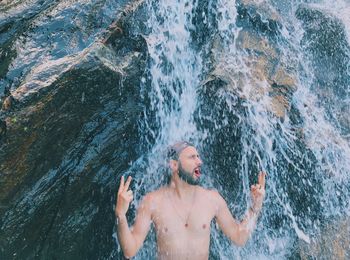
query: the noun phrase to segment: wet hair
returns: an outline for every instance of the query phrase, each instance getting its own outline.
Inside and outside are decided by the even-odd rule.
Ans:
[[[181,142],[176,142],[176,143],[168,147],[167,156],[168,160],[172,159],[173,160],[178,160],[179,158],[180,153],[186,148],[190,146],[194,147],[194,144],[191,143],[186,141],[179,141]]]

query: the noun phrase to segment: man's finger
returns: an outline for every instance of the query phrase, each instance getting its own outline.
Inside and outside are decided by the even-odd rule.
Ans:
[[[121,176],[121,179],[118,191],[118,195],[124,188],[124,176]]]
[[[265,181],[266,173],[264,172],[260,172],[258,178],[258,182],[264,189],[265,187]]]
[[[132,179],[132,178],[133,177],[129,176],[124,186],[124,189],[122,190],[127,191],[128,190],[130,183]]]
[[[256,191],[257,188],[256,185],[252,185],[251,187],[251,191]]]

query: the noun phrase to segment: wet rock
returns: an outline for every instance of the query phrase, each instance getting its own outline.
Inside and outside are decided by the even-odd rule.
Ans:
[[[0,46],[0,61],[1,59],[0,68],[0,78],[3,78],[6,74],[8,72],[8,68],[13,59],[15,58],[16,54],[15,50],[11,49],[12,42],[6,42],[5,44],[1,45]]]
[[[111,234],[114,223],[112,204],[109,198],[113,198],[114,188],[119,172],[127,167],[127,161],[136,157],[137,121],[140,111],[137,99],[138,95],[135,86],[137,79],[125,78],[129,83],[120,84],[122,75],[99,63],[89,63],[79,68],[73,68],[65,73],[35,98],[26,99],[26,106],[16,113],[16,117],[10,121],[8,142],[1,151],[1,185],[0,202],[8,207],[1,210],[1,251],[5,259],[15,254],[21,258],[40,256],[64,258],[76,258],[92,256],[99,259],[104,252],[111,252],[114,244]],[[130,70],[137,70],[136,64],[140,62],[140,55],[130,59]],[[81,103],[81,96],[84,91],[86,99]],[[80,250],[81,246],[85,247],[83,257]]]
[[[113,237],[114,217],[113,208],[116,183],[120,173],[129,167],[130,160],[135,160],[139,155],[138,121],[142,110],[139,90],[140,80],[146,65],[147,50],[144,39],[133,35],[127,26],[120,41],[124,43],[131,43],[121,50],[113,45],[107,46],[97,42],[79,53],[37,68],[26,79],[12,94],[16,99],[20,100],[20,104],[7,112],[6,140],[0,147],[0,230],[0,258],[9,259],[15,256],[19,258],[43,258],[76,259],[84,258],[105,259],[117,254]]]
[[[5,77],[9,71],[9,67],[12,61],[16,58],[17,54],[17,50],[14,46],[20,37],[28,31],[32,25],[32,23],[36,16],[41,13],[58,3],[55,1],[50,1],[46,0],[42,1],[9,1],[5,0],[5,1],[0,2],[0,59],[0,88],[1,86],[1,79]]]
[[[291,74],[287,72],[287,69],[281,66],[278,66],[276,69],[275,73],[272,74],[269,80],[270,84],[274,84],[282,86],[286,86],[285,87],[290,89],[293,93],[296,89],[296,81],[295,77]]]
[[[250,30],[241,30],[236,41],[238,50],[243,50],[248,54],[244,61],[249,70],[244,76],[240,70],[238,72],[226,65],[225,58],[221,56],[222,47],[219,41],[213,44],[214,48],[218,48],[213,53],[213,61],[215,66],[208,79],[202,83],[208,82],[212,78],[221,78],[227,85],[227,89],[233,91],[242,98],[256,101],[266,96],[271,96],[271,101],[270,106],[266,108],[274,113],[278,117],[284,117],[285,113],[290,107],[289,103],[293,92],[296,91],[296,80],[287,65],[281,61],[282,54],[270,39],[262,36],[255,32]]]
[[[348,72],[348,66],[350,58],[349,53],[350,46],[349,46],[343,24],[335,17],[328,13],[325,13],[311,5],[301,5],[298,9],[296,13],[297,18],[303,22],[303,26],[306,31],[303,38],[302,44],[309,52],[313,59],[313,65],[316,66],[315,70],[315,74],[319,82],[321,88],[330,88],[334,91],[336,95],[342,95],[346,94],[347,87],[349,83]]]
[[[242,0],[237,2],[237,26],[241,27],[235,40],[238,53],[242,54],[243,59],[239,62],[244,64],[244,72],[239,68],[232,68],[226,63],[226,59],[227,52],[222,39],[218,35],[213,38],[211,56],[213,67],[207,80],[202,81],[206,82],[212,78],[219,78],[226,82],[226,89],[235,93],[241,98],[257,101],[267,96],[270,97],[270,104],[265,108],[279,117],[284,117],[285,113],[290,107],[290,101],[292,93],[296,91],[297,85],[295,74],[295,68],[284,61],[284,51],[279,49],[277,41],[282,27],[282,19],[274,9],[263,1]]]
[[[275,84],[284,86],[290,88],[295,92],[296,81],[294,77],[288,70],[286,64],[280,62],[282,54],[273,43],[267,38],[260,36],[256,33],[248,31],[241,31],[238,37],[237,42],[237,47],[244,50],[248,51],[249,55],[247,64],[250,66],[253,71],[253,77],[260,81],[265,79],[270,85]]]
[[[348,87],[350,84],[349,70],[350,56],[350,48],[346,31],[342,22],[334,15],[330,11],[322,9],[316,5],[308,4],[299,5],[296,16],[302,23],[305,32],[302,41],[302,45],[311,59],[313,70],[315,77],[313,90],[327,111],[328,114],[332,115],[330,119],[334,124],[341,124],[341,131],[344,136],[348,136],[350,132],[350,126],[347,120],[344,120],[342,108],[346,107],[348,102],[343,98],[348,95]]]
[[[24,107],[18,111],[8,127],[9,143],[3,148],[0,170],[2,180],[0,198],[1,204],[7,205],[6,212],[2,212],[1,225],[2,234],[1,243],[5,259],[15,253],[19,257],[48,256],[62,258],[82,257],[78,248],[85,244],[87,255],[103,254],[104,250],[95,247],[114,247],[113,239],[110,235],[108,241],[99,239],[96,233],[110,233],[113,228],[114,218],[109,198],[114,196],[110,193],[115,189],[110,186],[120,171],[126,167],[128,160],[136,157],[137,121],[140,111],[137,88],[139,78],[143,55],[138,53],[130,53],[120,69],[105,62],[102,57],[95,57],[95,63],[88,59],[66,71],[57,79],[38,93],[26,98]],[[81,103],[81,96],[85,92],[85,100]],[[103,219],[108,220],[105,224],[99,222]],[[121,85],[123,76],[126,81]],[[82,168],[78,167],[80,161]],[[76,216],[73,222],[72,216]]]
[[[128,28],[133,23],[133,30],[135,33],[135,27],[141,27],[140,29],[144,32],[147,30],[145,26],[141,24],[146,21],[143,17],[145,13],[143,9],[145,0],[137,0],[125,6],[125,7],[119,16],[108,28],[105,32],[103,38],[101,42],[108,45],[111,44],[116,44],[117,40],[122,38],[123,33],[127,33],[129,31]],[[134,19],[136,15],[139,19]]]
[[[344,104],[340,107],[340,111],[337,111],[337,112],[336,116],[339,121],[339,122],[342,127],[342,130],[341,128],[344,137],[350,142],[350,105],[348,104]]]
[[[309,244],[302,242],[299,243],[300,253],[300,258],[304,260],[309,259],[320,259],[341,260],[350,259],[350,219],[344,219],[342,220],[334,221],[334,220],[324,225],[319,235]]]
[[[237,1],[237,10],[238,14],[237,21],[237,25],[243,27],[247,29],[249,28],[255,31],[257,31],[261,34],[266,35],[275,36],[279,34],[278,29],[281,28],[281,19],[279,15],[276,11],[272,9],[270,4],[268,4],[264,1],[245,0]]]
[[[285,116],[285,112],[289,109],[289,105],[288,101],[285,96],[279,95],[277,96],[273,96],[271,100],[271,108],[277,117],[284,118]]]
[[[6,135],[7,129],[7,125],[5,120],[0,120],[0,143]]]
[[[262,20],[266,20],[268,19],[276,22],[281,23],[281,18],[279,14],[274,9],[273,10],[271,5],[267,3],[267,1],[246,0],[245,0],[239,0],[238,3],[238,4],[247,9],[255,9],[257,13],[259,13],[261,16]]]
[[[237,40],[238,44],[238,47],[258,54],[262,54],[264,56],[268,56],[270,60],[276,59],[278,54],[278,49],[274,48],[272,44],[268,42],[268,39],[260,36],[256,33],[251,31],[241,31],[239,35]]]
[[[8,86],[4,88],[4,96],[6,97],[11,95],[10,88],[9,86]]]
[[[6,111],[11,109],[15,103],[15,100],[13,96],[11,95],[10,95],[6,97],[3,102],[2,106],[2,110]]]

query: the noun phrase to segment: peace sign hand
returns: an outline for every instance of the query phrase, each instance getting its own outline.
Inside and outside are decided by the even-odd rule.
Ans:
[[[126,213],[129,207],[130,203],[133,199],[133,194],[132,190],[128,190],[132,177],[130,176],[128,177],[126,182],[124,184],[124,176],[122,176],[117,196],[117,200],[116,204],[115,213],[116,217],[124,216]]]
[[[252,209],[254,212],[258,212],[261,210],[263,202],[265,195],[265,181],[266,173],[264,172],[260,172],[258,178],[258,184],[252,185],[251,188],[251,194],[252,204]]]

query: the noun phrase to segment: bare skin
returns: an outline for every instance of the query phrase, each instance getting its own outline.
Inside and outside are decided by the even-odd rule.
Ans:
[[[205,189],[199,186],[189,184],[179,177],[179,168],[182,167],[194,180],[200,177],[200,167],[202,162],[195,148],[190,146],[180,153],[178,161],[170,160],[170,167],[173,173],[171,185],[147,194],[144,198],[139,207],[133,227],[129,228],[125,215],[133,198],[132,191],[128,189],[132,178],[130,176],[125,183],[123,176],[119,188],[115,213],[118,220],[117,230],[118,238],[125,256],[129,258],[134,256],[142,245],[153,221],[157,234],[158,259],[208,259],[209,253],[210,231],[212,220],[215,219],[221,229],[227,237],[238,246],[244,246],[255,227],[257,218],[262,206],[265,193],[265,173],[259,173],[258,184],[251,186],[251,196],[253,205],[241,222],[236,221],[229,210],[225,201],[218,192]]]

